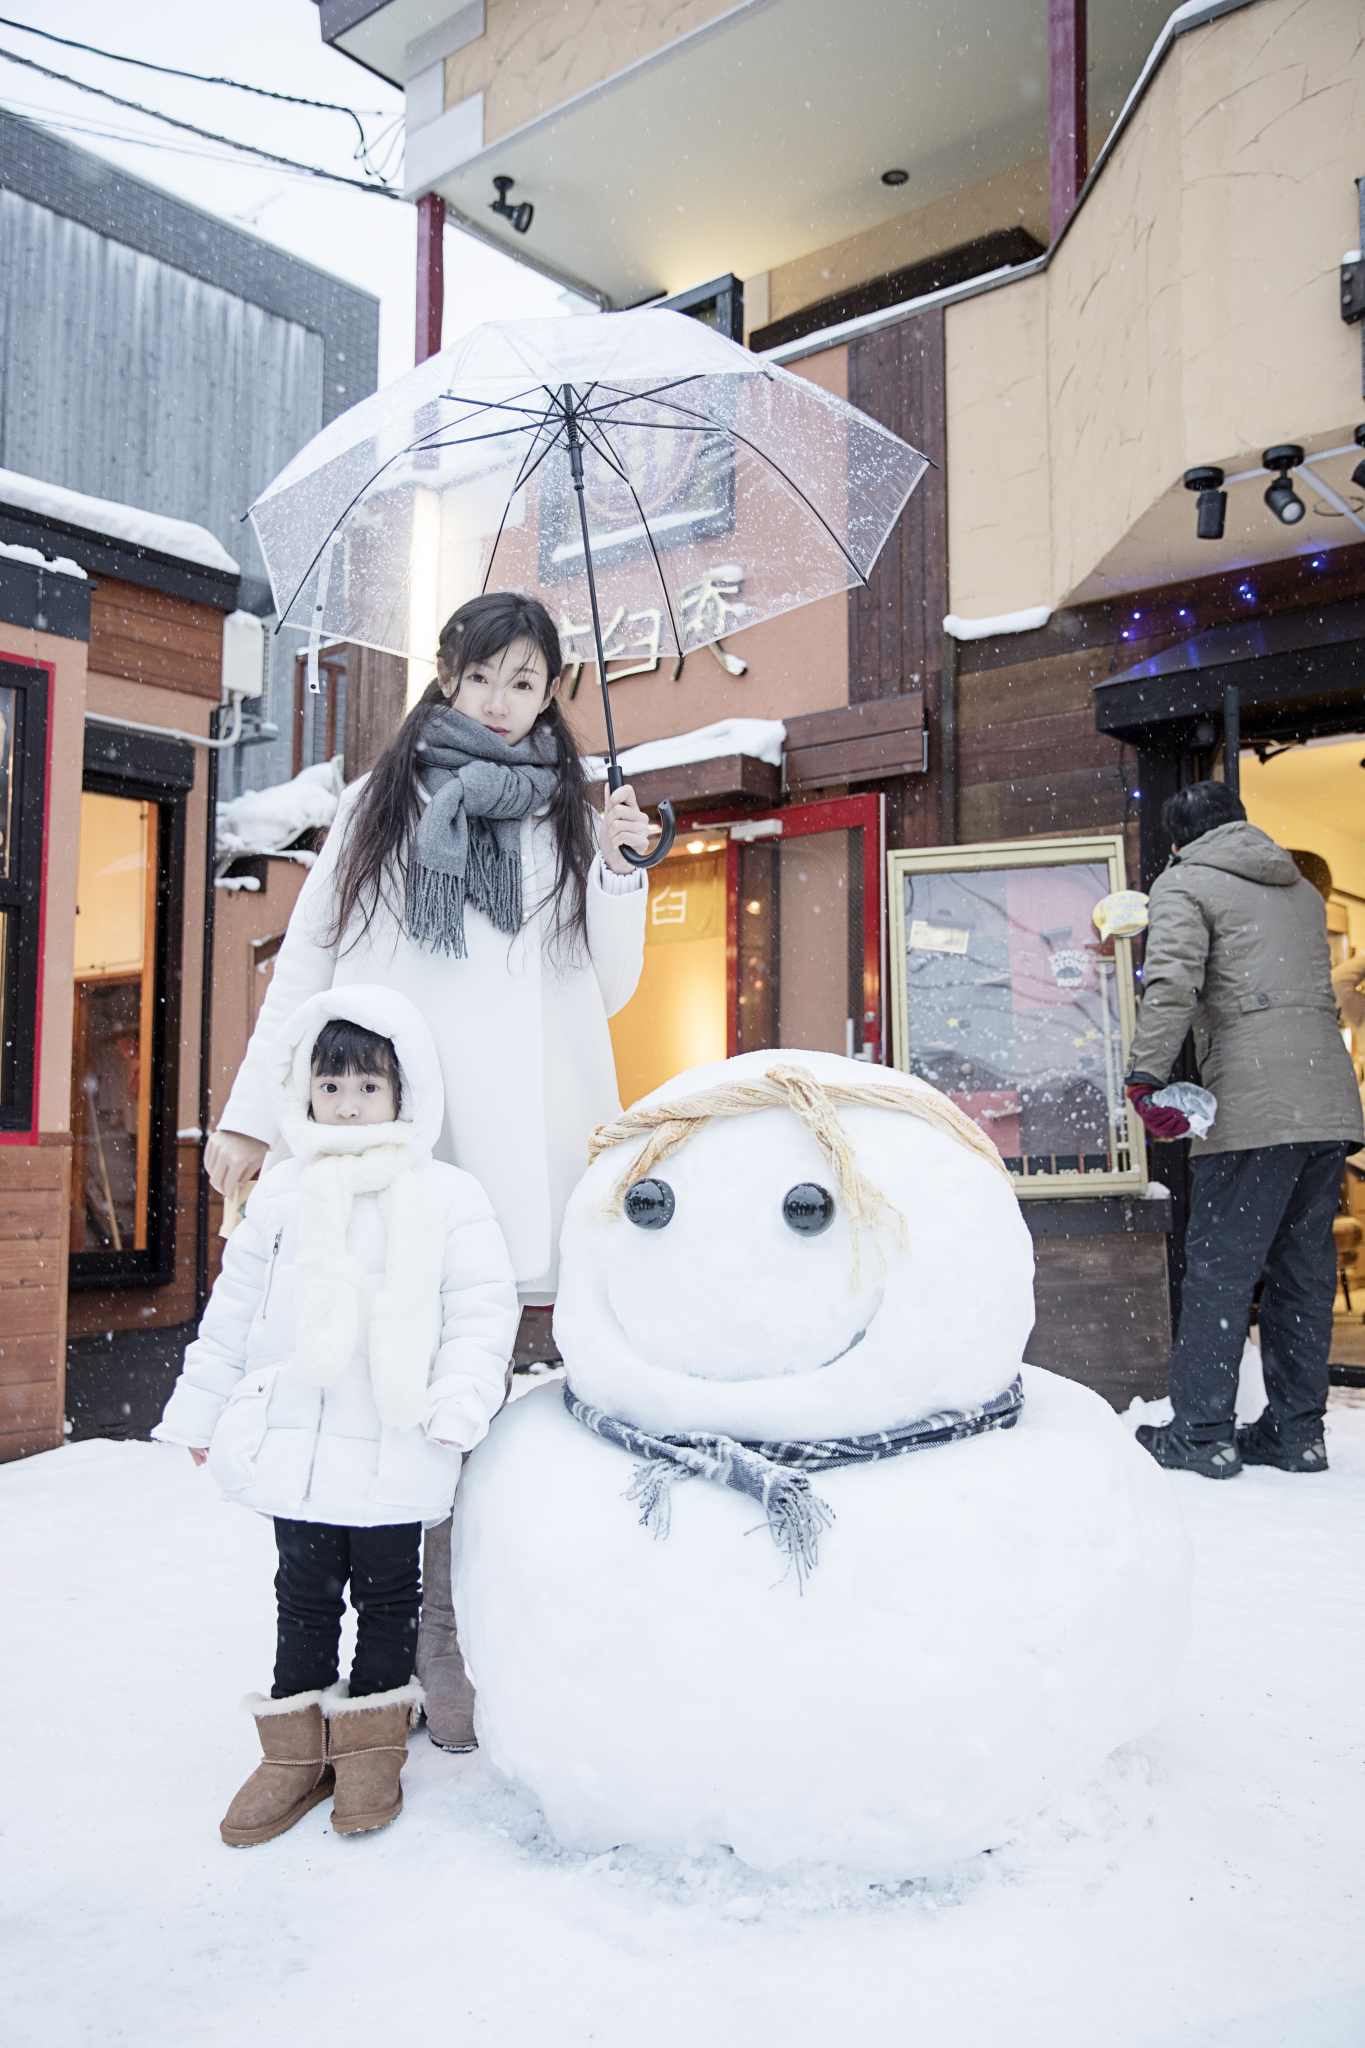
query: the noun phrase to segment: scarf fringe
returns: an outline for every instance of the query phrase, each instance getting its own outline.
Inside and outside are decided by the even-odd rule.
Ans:
[[[458,959],[467,956],[464,917],[465,890],[462,881],[454,875],[419,866],[414,861],[409,864],[407,884],[406,923],[409,935],[419,943],[429,943]]]

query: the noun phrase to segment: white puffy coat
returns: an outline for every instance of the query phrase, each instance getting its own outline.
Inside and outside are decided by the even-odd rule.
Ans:
[[[568,1197],[587,1165],[587,1140],[620,1106],[607,1019],[632,997],[642,969],[647,888],[643,876],[616,877],[594,860],[587,891],[588,956],[575,964],[556,964],[548,955],[552,918],[546,903],[557,871],[553,827],[543,815],[521,821],[524,929],[509,940],[477,909],[466,905],[467,957],[460,959],[414,943],[382,904],[365,933],[350,932],[340,949],[328,943],[336,864],[362,781],[347,789],[327,841],[294,909],[254,1035],[218,1124],[274,1145],[279,1139],[268,1086],[268,1050],[283,1021],[310,995],[332,986],[380,983],[409,997],[435,1037],[445,1087],[445,1117],[433,1153],[473,1174],[486,1190],[506,1239],[523,1301],[554,1299],[559,1234]]]
[[[440,1074],[432,1036],[411,1002],[379,987],[326,990],[308,1000],[280,1034],[271,1067],[275,1120],[293,1155],[263,1174],[231,1239],[196,1340],[154,1437],[209,1451],[209,1467],[225,1496],[267,1515],[357,1527],[443,1519],[450,1512],[464,1452],[480,1441],[502,1401],[519,1312],[510,1260],[489,1200],[472,1176],[430,1156],[443,1114]],[[318,1125],[306,1117],[311,1054],[319,1030],[333,1016],[346,1017],[393,1040],[404,1079],[399,1122],[347,1129]],[[351,1192],[355,1180],[383,1183],[373,1192]]]

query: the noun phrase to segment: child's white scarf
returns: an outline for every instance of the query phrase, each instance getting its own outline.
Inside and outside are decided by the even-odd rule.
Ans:
[[[411,1125],[322,1126],[309,1122],[305,1135],[296,1128],[288,1134],[292,1151],[306,1154],[300,1179],[295,1276],[296,1359],[306,1381],[324,1388],[339,1382],[354,1358],[361,1338],[361,1279],[345,1248],[355,1196],[377,1194],[386,1234],[384,1282],[370,1308],[367,1369],[382,1424],[396,1430],[410,1429],[423,1421],[429,1372],[432,1314],[423,1308],[440,1294],[442,1245],[430,1203],[423,1203],[406,1142],[395,1142],[395,1134],[410,1132]]]

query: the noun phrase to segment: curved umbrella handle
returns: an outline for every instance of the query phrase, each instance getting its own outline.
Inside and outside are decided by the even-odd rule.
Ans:
[[[673,805],[666,798],[657,805],[661,829],[661,835],[658,845],[647,854],[639,854],[622,845],[617,850],[630,865],[638,869],[652,868],[664,859],[672,848],[676,833],[676,821]]]

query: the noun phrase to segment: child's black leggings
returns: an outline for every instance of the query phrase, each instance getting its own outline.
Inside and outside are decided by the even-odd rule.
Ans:
[[[406,1686],[413,1675],[419,1616],[421,1522],[362,1528],[276,1518],[274,1522],[279,1559],[275,1583],[278,1609],[277,1653],[272,1698],[280,1699],[331,1685],[338,1678],[338,1647],[346,1583],[358,1618],[357,1644],[348,1686],[353,1698]]]

